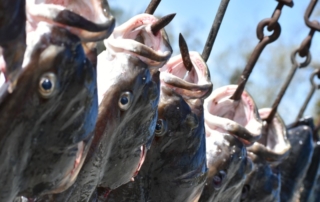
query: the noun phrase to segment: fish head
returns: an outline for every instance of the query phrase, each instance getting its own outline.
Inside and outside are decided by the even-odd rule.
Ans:
[[[114,166],[107,166],[106,171],[99,186],[113,189],[129,181],[137,174],[140,169],[145,157],[147,149],[149,148],[153,138],[157,117],[157,107],[159,100],[160,88],[159,73],[158,69],[162,67],[173,53],[168,38],[163,28],[156,34],[152,34],[151,27],[158,19],[151,15],[147,14],[140,14],[128,20],[128,21],[116,28],[110,37],[104,41],[107,50],[100,55],[98,59],[98,90],[101,118],[104,113],[115,114],[113,117],[103,118],[109,121],[114,119],[119,123],[114,125],[108,130],[110,134],[105,132],[112,145],[109,149],[113,148],[110,154],[109,164]],[[130,101],[130,107],[121,106],[121,99],[128,98]],[[106,126],[110,125],[107,121],[103,121],[100,126]],[[115,119],[121,117],[119,121]]]
[[[17,80],[16,87],[12,93],[6,93],[1,95],[1,112],[5,121],[2,121],[0,128],[2,135],[1,141],[2,149],[1,154],[4,161],[3,168],[14,165],[18,169],[13,169],[13,173],[19,177],[19,193],[31,197],[57,190],[64,186],[69,186],[77,175],[86,154],[88,143],[91,139],[98,111],[96,83],[96,74],[95,70],[85,56],[79,38],[63,28],[44,25],[37,28],[38,36],[28,48],[25,54],[23,71]],[[10,159],[20,159],[12,164]],[[9,87],[3,84],[2,88]],[[10,155],[4,156],[9,151]]]
[[[258,200],[263,202],[274,201],[279,201],[281,184],[281,180],[280,167],[271,165],[263,158],[251,152],[248,152],[248,156],[253,162],[253,171],[248,175],[242,190],[240,201],[254,201]]]
[[[101,87],[99,99],[101,98],[97,123],[95,132],[97,137],[95,138],[93,146],[105,143],[104,148],[104,154],[106,159],[101,161],[108,163],[103,174],[101,182],[99,186],[107,188],[113,189],[131,180],[137,173],[143,162],[147,148],[152,140],[157,118],[157,107],[159,100],[159,71],[150,71],[147,64],[142,61],[137,57],[124,53],[117,53],[117,56],[108,63],[112,68],[108,66],[100,68],[101,62],[98,66],[98,73],[101,72],[98,88]],[[104,57],[107,53],[105,52],[99,56],[98,61]]]
[[[113,30],[115,26],[115,18],[111,15],[108,3],[106,0],[65,0],[61,1],[51,0],[26,0],[27,26],[28,33],[35,29],[40,21],[44,21],[48,23],[63,27],[67,29],[72,33],[80,37],[81,41],[89,42],[90,41],[98,41],[109,37]],[[27,37],[29,38],[33,36],[32,35]]]
[[[211,117],[205,117],[206,125],[206,154],[208,170],[208,175],[205,186],[202,193],[201,197],[199,201],[207,201],[220,200],[233,201],[240,198],[243,185],[247,175],[252,171],[252,164],[251,160],[247,158],[246,149],[245,145],[237,138],[231,135],[226,133],[222,133],[207,125],[207,120]]]

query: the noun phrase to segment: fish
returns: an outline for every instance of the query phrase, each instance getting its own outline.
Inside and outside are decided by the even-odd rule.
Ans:
[[[221,133],[216,131],[206,124],[206,154],[208,169],[208,175],[205,186],[200,197],[199,202],[212,201],[239,201],[242,192],[242,188],[245,181],[246,177],[252,170],[253,166],[251,160],[247,156],[247,152],[246,148],[242,142],[237,138],[229,134],[225,133]],[[205,114],[205,121],[209,118]]]
[[[153,16],[148,14],[140,14],[130,19],[126,22],[115,29],[111,36],[104,42],[107,49],[98,56],[98,62],[97,71],[99,112],[94,133],[94,138],[88,155],[76,182],[70,189],[63,193],[50,197],[54,201],[94,201],[94,197],[98,190],[102,190],[104,195],[108,190],[112,190],[130,181],[136,175],[145,159],[146,154],[154,135],[158,114],[157,110],[160,93],[159,69],[165,64],[172,54],[172,49],[166,34],[162,28],[156,35],[147,33],[152,25],[159,20]],[[141,40],[140,34],[145,38]]]
[[[24,196],[28,198],[32,198],[46,194],[62,192],[73,183],[83,163],[89,148],[98,112],[98,105],[96,75],[96,70],[86,58],[79,38],[65,29],[41,23],[36,31],[38,35],[26,50],[23,65],[23,70],[17,79],[16,88],[12,93],[8,93],[8,82],[1,86],[0,107],[1,120],[0,125],[0,156],[1,164],[0,169],[1,173],[0,180],[1,184],[0,197],[2,201],[12,201],[17,196]]]
[[[208,120],[208,124],[212,125],[211,127],[217,130],[222,133],[226,133],[234,135],[240,140],[247,146],[251,145],[258,140],[261,136],[262,125],[262,121],[258,113],[258,110],[254,101],[248,92],[244,91],[241,96],[241,98],[239,101],[235,101],[230,98],[233,94],[237,88],[237,85],[227,85],[214,90],[208,98],[212,103],[208,109],[212,115],[210,120]]]
[[[20,72],[26,46],[26,33],[25,29],[26,23],[25,0],[16,0],[12,1],[6,0],[2,0],[0,3],[0,59],[0,69],[1,73],[5,75],[5,80],[11,82],[12,86],[11,87],[10,92],[13,90],[15,81],[18,76]]]
[[[287,129],[282,119],[277,112],[271,122],[264,121],[262,136],[260,139],[251,146],[247,148],[249,158],[253,161],[254,168],[247,178],[242,192],[241,201],[253,201],[258,200],[264,202],[280,201],[281,175],[278,166],[282,161],[288,157],[291,147],[290,143],[287,137]],[[263,108],[258,111],[262,120],[266,120],[272,110],[271,108]]]
[[[312,156],[314,150],[313,145],[313,132],[310,126],[305,124],[302,120],[287,126],[288,130],[288,134],[287,135],[291,145],[294,145],[290,151],[288,158],[283,161],[279,164],[279,168],[281,173],[281,184],[280,201],[294,201],[299,199],[300,192],[299,190],[306,175],[309,166],[311,162]]]
[[[315,131],[314,123],[314,119],[311,117],[305,117],[299,120],[303,122],[311,128],[313,132],[313,147],[314,149],[311,162],[309,166],[305,177],[303,180],[300,190],[300,195],[299,200],[302,201],[312,201],[312,198],[318,193],[314,191],[317,184],[317,182],[316,181],[319,175],[318,172],[320,164],[320,157],[319,159],[320,151],[320,143],[319,139],[317,135],[317,131]]]
[[[216,92],[214,90],[211,95],[205,100],[204,105],[205,128],[206,132],[206,154],[208,170],[208,175],[205,186],[201,195],[199,202],[212,201],[239,201],[244,183],[247,175],[252,171],[252,162],[247,156],[247,151],[245,146],[237,135],[227,133],[224,129],[229,122],[221,122],[221,126],[213,121],[217,119],[213,110],[216,109],[211,106],[216,104],[215,96],[211,96]]]
[[[245,183],[242,189],[242,193],[240,199],[241,202],[252,201],[270,202],[275,201],[279,201],[280,197],[281,179],[281,175],[278,167],[272,166],[268,163],[267,163],[265,159],[258,155],[252,152],[248,152],[248,157],[252,160],[253,164],[253,168],[252,172],[248,175]]]
[[[80,38],[82,42],[89,42],[102,40],[108,38],[112,32],[115,26],[115,18],[111,14],[107,0],[90,0],[66,1],[44,0],[26,0],[27,24],[27,32],[32,32],[38,25],[40,21],[46,22],[50,24],[60,26],[65,28]],[[33,38],[31,34],[28,34],[27,43],[28,45],[29,38]]]
[[[212,85],[208,68],[200,55],[196,52],[189,52],[193,66],[192,70],[188,72],[183,63],[181,55],[173,56],[160,70],[160,78],[161,84],[160,99],[158,107],[158,119],[155,131],[155,137],[148,152],[138,175],[134,178],[134,182],[130,182],[110,192],[110,193],[105,201],[173,201],[177,202],[181,201],[186,202],[198,200],[205,182],[207,171],[205,151],[205,138],[203,108],[203,100],[209,95],[212,90]]]

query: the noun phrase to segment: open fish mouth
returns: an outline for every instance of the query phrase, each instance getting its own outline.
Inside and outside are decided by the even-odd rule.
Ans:
[[[288,156],[291,146],[289,141],[287,138],[287,134],[286,127],[283,121],[277,113],[275,117],[269,125],[268,123],[268,128],[263,127],[264,132],[262,137],[250,147],[249,146],[248,151],[255,153],[262,157],[266,160],[270,162],[278,162],[282,160]],[[259,110],[259,114],[262,119],[266,119],[271,111],[271,108],[264,108]]]
[[[83,41],[97,41],[106,38],[111,34],[113,30],[115,25],[115,21],[114,17],[110,14],[109,7],[107,1],[99,0],[31,0],[27,0],[26,2],[27,20],[28,18],[27,31],[33,30],[36,28],[39,21],[43,21],[64,27],[74,34],[79,36]]]
[[[154,34],[152,33],[151,26],[159,20],[152,15],[146,14],[141,14],[132,18],[118,27],[116,27],[111,36],[104,42],[107,49],[114,53],[120,52],[125,53],[132,54],[136,56],[145,63],[153,67],[162,67],[167,61],[171,57],[172,51],[166,32],[162,28],[158,33]]]
[[[234,92],[237,87],[236,85],[230,85],[219,88],[213,91],[211,95],[206,99],[204,104],[205,118],[206,123],[211,129],[232,134],[240,140],[247,146],[251,145],[261,137],[262,122],[259,116],[258,111],[254,102],[250,95],[245,91],[242,93],[242,97],[240,101],[235,101],[230,99],[230,97]]]
[[[211,93],[212,89],[212,84],[210,80],[210,76],[208,68],[206,64],[203,60],[199,53],[195,52],[189,52],[190,57],[193,67],[190,71],[187,70],[183,63],[181,55],[176,56],[171,58],[160,70],[160,78],[161,82],[172,89],[179,94],[185,97],[193,99],[200,98],[204,99]]]

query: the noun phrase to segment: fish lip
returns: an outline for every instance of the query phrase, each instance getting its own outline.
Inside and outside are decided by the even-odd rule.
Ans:
[[[138,174],[145,160],[146,154],[147,152],[146,145],[142,145],[141,148],[140,158],[139,163],[133,175],[133,177],[136,177]]]
[[[237,85],[227,85],[229,86],[224,86],[213,91],[209,97],[205,100],[204,105],[204,110],[205,120],[206,124],[214,130],[214,129],[218,130],[222,132],[226,132],[236,137],[243,142],[248,147],[261,138],[262,121],[258,113],[258,111],[254,102],[250,95],[245,91],[243,93],[241,99],[245,98],[248,103],[244,103],[250,108],[251,113],[245,116],[249,117],[246,119],[241,119],[247,121],[241,124],[234,121],[234,114],[232,119],[222,117],[226,112],[222,111],[214,111],[215,114],[212,114],[211,110],[215,110],[219,108],[218,106],[219,102],[225,102],[225,105],[229,107],[234,107],[233,104],[238,104],[228,98],[231,96],[237,87]],[[230,113],[230,108],[226,111]],[[214,109],[209,109],[212,107]]]
[[[124,52],[135,55],[149,66],[159,68],[163,66],[170,58],[172,53],[172,49],[169,43],[166,33],[163,28],[156,36],[151,31],[151,24],[159,20],[152,15],[148,14],[141,14],[133,17],[121,25],[115,28],[113,32],[109,38],[104,41],[105,46],[110,52],[114,54],[118,52]],[[147,37],[151,40],[151,44],[145,44],[135,40],[135,39],[140,32],[141,34],[141,30],[147,33]]]
[[[73,33],[79,36],[84,42],[97,41],[104,39],[110,36],[115,26],[115,19],[110,13],[106,14],[102,10],[102,8],[99,8],[99,16],[94,16],[92,20],[89,16],[82,17],[83,13],[81,13],[76,9],[72,11],[67,6],[55,4],[51,4],[46,1],[46,4],[42,3],[35,3],[29,0],[26,5],[27,17],[29,22],[43,21],[60,26],[64,27]],[[101,23],[95,21],[100,20],[101,16],[104,16]],[[93,12],[89,12],[89,14],[93,15]]]
[[[269,130],[265,130],[266,125],[263,126],[263,131],[264,129],[263,135],[268,135],[268,136],[272,135],[277,137],[272,138],[278,143],[272,147],[274,145],[265,145],[259,142],[255,142],[252,146],[247,148],[248,150],[249,151],[255,153],[269,162],[276,163],[274,164],[278,163],[287,157],[291,148],[291,145],[287,137],[287,133],[285,125],[282,119],[277,112],[276,114],[272,121],[268,126],[269,126]],[[262,108],[264,109],[259,109],[259,114],[262,119],[266,119],[271,111],[271,108]],[[276,131],[276,134],[272,133],[271,135],[270,132]],[[267,133],[269,134],[264,134]]]
[[[180,54],[170,59],[164,67],[160,71],[160,79],[162,83],[170,87],[175,90],[179,94],[186,98],[195,99],[205,99],[211,94],[213,86],[212,82],[211,82],[209,70],[206,64],[203,60],[199,53],[195,52],[189,52],[194,71],[197,76],[198,77],[194,77],[193,83],[190,81],[185,80],[185,78],[181,78],[182,75],[177,75],[182,71],[186,73],[189,72],[185,68]],[[173,74],[175,69],[177,74]]]
[[[74,182],[75,182],[80,171],[82,167],[88,153],[91,143],[93,139],[93,134],[85,139],[77,143],[79,151],[78,149],[78,151],[75,158],[73,168],[67,173],[63,179],[56,188],[48,193],[46,194],[57,194],[62,192],[66,190],[71,186],[72,186]]]

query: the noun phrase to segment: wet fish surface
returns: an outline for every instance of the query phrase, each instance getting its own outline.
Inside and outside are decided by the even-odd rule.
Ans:
[[[37,32],[38,36],[28,48],[24,60],[24,70],[18,77],[15,90],[11,93],[3,93],[0,98],[1,121],[0,126],[1,135],[0,140],[1,147],[0,154],[1,165],[0,170],[1,174],[0,178],[1,184],[0,197],[2,201],[12,201],[16,195],[22,195],[31,198],[45,194],[61,192],[73,183],[85,158],[92,135],[98,111],[96,79],[96,71],[85,56],[79,38],[63,28],[45,25],[39,25]],[[8,85],[4,84],[0,91],[4,92]]]

